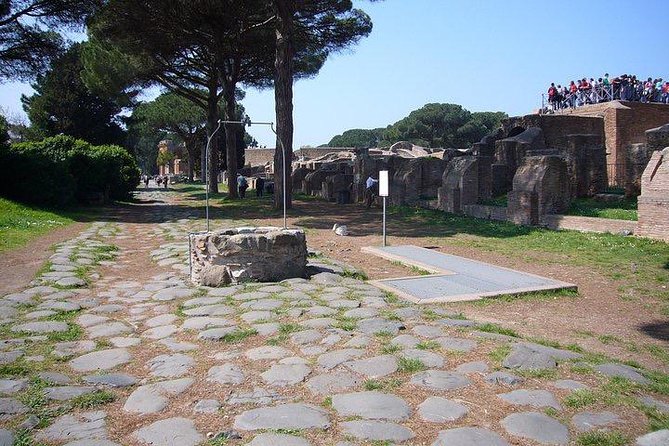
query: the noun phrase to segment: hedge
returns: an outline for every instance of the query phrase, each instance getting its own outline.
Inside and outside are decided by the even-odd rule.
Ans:
[[[8,146],[0,146],[0,164],[3,168],[4,175],[0,183],[0,195],[20,201],[55,206],[65,206],[77,203],[85,204],[102,197],[106,200],[113,199],[126,199],[138,183],[140,173],[134,158],[122,147],[109,145],[101,146],[93,146],[85,141],[66,136],[56,136],[37,142],[18,143]]]

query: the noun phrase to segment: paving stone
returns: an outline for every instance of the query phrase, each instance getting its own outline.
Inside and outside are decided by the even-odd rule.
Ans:
[[[225,300],[223,297],[200,297],[198,298],[194,298],[186,301],[182,303],[184,307],[194,307],[219,304]]]
[[[194,359],[190,356],[179,353],[164,355],[160,355],[148,361],[147,364],[150,369],[150,374],[154,376],[176,378],[188,373],[195,363]]]
[[[19,401],[13,398],[0,398],[0,420],[7,420],[21,414],[27,413],[29,409],[25,405]]]
[[[188,318],[183,322],[182,327],[184,329],[198,330],[202,330],[211,328],[215,328],[234,325],[234,321],[228,319],[217,317],[204,316],[200,317],[194,317]]]
[[[373,308],[365,307],[359,308],[354,308],[344,312],[344,316],[348,318],[362,319],[375,318],[378,314],[378,310]]]
[[[56,311],[50,310],[39,310],[35,311],[25,314],[24,317],[26,319],[37,319],[49,317],[58,314]],[[7,320],[8,322],[12,322],[11,318],[7,318],[5,313],[0,317],[3,320]],[[4,308],[3,311],[4,313]]]
[[[56,442],[82,440],[89,442],[106,439],[107,435],[105,418],[106,414],[102,411],[92,411],[75,414],[69,414],[58,417],[50,426],[38,432],[34,435],[35,441]]]
[[[268,385],[280,387],[294,385],[302,382],[311,373],[311,369],[306,364],[273,364],[270,369],[260,374],[261,377]]]
[[[169,397],[177,395],[185,391],[194,383],[194,379],[190,378],[179,379],[140,386],[131,393],[124,405],[123,410],[127,412],[143,414],[156,413],[167,407],[169,401]]]
[[[428,398],[418,406],[418,413],[421,419],[424,421],[439,423],[455,421],[465,416],[468,412],[468,408],[462,404],[440,397],[433,397]]]
[[[534,412],[525,412],[523,413],[515,413],[508,416],[501,421],[503,428],[511,435],[529,439],[542,444],[555,445],[566,445],[569,440],[569,433],[567,427],[562,424],[558,421],[542,413]]]
[[[465,387],[471,384],[471,381],[463,375],[456,373],[437,370],[428,370],[412,375],[410,382],[415,385],[437,390],[451,390]]]
[[[664,414],[669,414],[669,404],[662,401],[656,399],[650,396],[644,396],[638,399],[641,403],[647,406],[655,409]]]
[[[273,315],[270,311],[250,311],[243,314],[239,318],[249,324],[272,319]]]
[[[143,322],[148,327],[152,328],[165,325],[170,325],[179,318],[173,314],[162,314],[149,319]]]
[[[80,304],[75,302],[67,301],[69,302],[61,301],[48,301],[50,302],[45,302],[39,305],[36,309],[45,310],[56,310],[62,312],[70,312],[79,310],[82,308]]]
[[[360,307],[360,302],[355,300],[347,299],[337,299],[329,302],[327,306],[338,309],[351,309]]]
[[[373,334],[381,332],[391,333],[392,335],[396,335],[401,330],[405,328],[403,323],[397,321],[393,321],[381,318],[372,318],[368,319],[363,319],[357,323],[357,329],[364,334]]]
[[[76,277],[65,277],[61,279],[56,281],[56,284],[60,286],[67,287],[84,287],[87,285],[86,281],[80,278]]]
[[[516,375],[505,372],[498,371],[489,374],[484,378],[487,383],[493,384],[516,385],[521,384],[525,379]]]
[[[343,363],[359,357],[364,355],[365,351],[360,349],[341,349],[320,355],[317,360],[317,364],[321,367],[327,369],[331,369]]]
[[[314,318],[306,320],[301,323],[304,327],[313,328],[320,328],[325,329],[333,327],[339,322],[332,318]]]
[[[621,364],[608,363],[595,366],[595,369],[606,376],[613,377],[621,377],[640,384],[647,384],[651,382],[638,372],[635,368]]]
[[[214,399],[205,399],[197,402],[193,409],[194,413],[200,413],[213,414],[218,412],[221,406],[221,404],[218,400]]]
[[[214,382],[221,384],[240,384],[244,382],[244,375],[240,367],[234,364],[228,363],[210,368],[207,374],[207,381]]]
[[[621,420],[619,416],[611,412],[604,411],[602,412],[582,412],[573,416],[571,422],[575,429],[580,432],[588,432],[602,427],[606,427],[620,422]]]
[[[436,338],[444,336],[444,332],[443,332],[442,328],[436,326],[426,325],[418,325],[413,327],[412,331],[415,335],[426,338]]]
[[[422,311],[411,307],[405,307],[403,308],[399,308],[393,311],[395,315],[403,320],[416,318],[422,315]]]
[[[259,360],[271,360],[280,359],[292,356],[293,354],[292,352],[282,347],[276,346],[261,346],[249,350],[245,352],[245,356],[249,359],[256,361]]]
[[[279,332],[281,325],[278,323],[273,323],[269,323],[253,324],[252,328],[256,330],[258,335],[263,336],[271,336]]]
[[[236,294],[232,296],[235,300],[243,301],[256,300],[264,299],[269,297],[270,293],[254,291],[244,293]]]
[[[588,386],[578,381],[566,379],[564,380],[557,380],[551,384],[557,388],[567,390],[574,390],[587,389]]]
[[[11,394],[16,393],[25,389],[28,385],[27,379],[0,379],[0,394]]]
[[[80,341],[62,342],[55,344],[52,354],[58,358],[66,358],[72,356],[76,354],[81,354],[90,352],[96,349],[96,345],[95,341],[84,340]]]
[[[116,321],[114,322],[110,322],[104,323],[86,328],[86,333],[87,331],[89,337],[93,339],[105,337],[112,337],[131,332],[134,330],[130,327],[121,322]]]
[[[14,443],[15,438],[12,432],[8,430],[4,429],[0,429],[0,446],[12,446]]]
[[[436,353],[424,350],[416,349],[408,349],[399,353],[399,356],[404,357],[409,359],[413,359],[421,361],[424,366],[428,368],[439,368],[443,367],[445,362],[444,358],[440,355]]]
[[[447,350],[462,352],[469,352],[474,349],[477,345],[475,341],[466,339],[451,337],[441,337],[434,340],[439,343],[442,349]]]
[[[266,406],[280,400],[285,399],[277,391],[260,388],[254,388],[254,390],[250,392],[242,392],[232,393],[226,402],[229,405],[251,404],[258,406]]]
[[[291,334],[290,338],[292,342],[299,345],[312,344],[317,342],[323,339],[324,335],[321,331],[313,329],[309,330],[305,330],[301,331]]]
[[[54,372],[39,372],[38,377],[48,383],[60,385],[65,385],[71,383],[72,381],[68,376],[60,373]]]
[[[141,342],[141,339],[133,337],[116,337],[108,339],[114,347],[120,348],[124,348],[131,347],[137,345]]]
[[[362,420],[358,421],[348,421],[339,424],[344,434],[361,440],[378,441],[384,441],[403,442],[415,437],[414,433],[409,429],[401,425],[391,422],[367,420]]]
[[[389,375],[397,371],[398,367],[398,362],[396,357],[391,355],[383,355],[374,357],[351,361],[344,363],[344,365],[352,371],[368,378],[377,378]]]
[[[57,387],[48,387],[44,389],[45,396],[49,399],[59,401],[66,401],[95,391],[95,387],[83,386],[61,386]]]
[[[558,361],[577,359],[582,358],[581,354],[532,343],[519,343],[512,346],[512,351],[503,362],[503,366],[509,368],[515,368],[523,370],[533,370],[552,369],[556,368]]]
[[[664,446],[669,445],[669,429],[663,429],[641,436],[636,439],[636,446]]]
[[[112,387],[126,387],[131,386],[137,383],[137,379],[130,375],[119,373],[115,374],[89,375],[84,377],[83,380],[89,384],[102,385]]]
[[[551,392],[544,390],[532,390],[520,389],[508,393],[498,394],[498,397],[510,404],[514,405],[527,406],[538,408],[547,407],[551,407],[557,410],[561,410],[562,407]]]
[[[149,339],[157,340],[166,338],[171,336],[178,331],[178,327],[175,325],[165,325],[163,326],[155,327],[147,330],[141,333],[141,337]]]
[[[169,288],[158,291],[153,297],[153,300],[162,301],[171,301],[176,299],[188,297],[192,295],[195,291],[194,289],[174,287],[173,288]]]
[[[348,341],[344,344],[344,347],[357,348],[367,347],[371,341],[371,337],[364,335],[356,335],[358,336],[354,336]]]
[[[391,394],[386,394],[375,391],[367,391],[344,394],[341,394],[332,396],[332,406],[337,412],[340,417],[344,417],[355,416],[367,419],[377,419],[398,421],[407,419],[411,415],[411,410],[409,406],[403,399]]]
[[[236,327],[232,326],[230,327],[214,328],[202,331],[198,334],[197,338],[202,340],[213,341],[219,341],[223,339],[228,335],[234,333],[239,329]]]
[[[97,313],[109,314],[123,311],[126,307],[122,305],[114,304],[109,304],[105,305],[101,305],[90,310],[94,312]]]
[[[323,374],[313,377],[306,382],[306,387],[314,393],[324,395],[329,395],[350,389],[351,388],[356,387],[362,383],[362,380],[357,376],[351,373],[342,371],[337,371],[329,373]]]
[[[183,352],[190,351],[198,349],[198,347],[196,344],[185,342],[179,342],[172,338],[165,338],[158,341],[170,350],[174,352]]]
[[[188,309],[182,312],[188,316],[214,316],[229,315],[234,313],[234,310],[230,306],[223,304],[215,304],[211,305],[200,306]]]
[[[283,305],[283,301],[276,299],[259,299],[261,300],[246,301],[239,305],[239,308],[242,308],[252,310],[274,310],[279,308]]]
[[[397,345],[401,347],[411,349],[416,347],[420,342],[420,340],[414,336],[405,334],[403,334],[393,338],[390,343],[393,345]]]
[[[247,446],[311,446],[311,443],[307,440],[301,437],[286,434],[264,433],[256,436]]]
[[[487,363],[483,361],[477,361],[473,362],[470,362],[459,365],[454,371],[465,374],[474,373],[486,373],[489,367]]]
[[[505,440],[495,432],[483,428],[473,427],[458,428],[440,431],[436,440],[431,446],[510,446]]]
[[[185,418],[176,417],[163,420],[157,421],[134,432],[133,437],[145,444],[156,446],[172,446],[176,445],[183,446],[195,446],[201,444],[206,438],[198,432],[193,421]]]
[[[330,423],[327,411],[313,405],[294,403],[290,403],[271,407],[264,407],[245,411],[234,418],[234,429],[247,430],[272,429],[327,429],[330,425]]]
[[[131,356],[126,349],[119,348],[115,349],[101,350],[85,354],[70,361],[69,364],[72,369],[79,372],[89,372],[97,370],[107,370],[126,363],[131,360]]]
[[[15,325],[10,328],[12,332],[43,333],[51,333],[64,332],[68,330],[68,325],[66,322],[56,321],[38,321],[34,322],[31,322]]]
[[[478,324],[473,321],[461,319],[445,318],[444,319],[440,319],[435,322],[439,324],[448,327],[473,327]]]
[[[103,323],[109,321],[108,317],[88,313],[84,313],[77,317],[76,320],[77,324],[85,328]]]

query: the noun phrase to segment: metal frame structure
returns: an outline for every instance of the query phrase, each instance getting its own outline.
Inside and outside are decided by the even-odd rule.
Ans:
[[[283,200],[283,229],[287,229],[287,198],[286,175],[286,152],[285,147],[274,126],[274,122],[253,122],[248,118],[242,121],[220,120],[219,119],[217,127],[208,138],[207,144],[205,150],[206,194],[206,213],[205,211],[207,232],[210,232],[209,209],[209,186],[210,178],[209,171],[207,168],[207,164],[209,157],[209,150],[210,142],[213,137],[220,128],[221,124],[240,124],[245,126],[258,125],[268,125],[277,138],[281,149],[283,165],[282,174]]]

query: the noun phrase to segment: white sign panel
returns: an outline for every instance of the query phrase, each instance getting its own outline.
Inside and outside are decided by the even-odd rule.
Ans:
[[[390,196],[389,195],[389,184],[388,171],[384,170],[379,172],[379,196],[384,197]]]

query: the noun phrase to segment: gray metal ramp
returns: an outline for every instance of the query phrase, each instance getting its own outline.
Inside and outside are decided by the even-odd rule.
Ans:
[[[373,248],[363,248],[364,251],[392,260],[422,268],[435,273],[434,275],[377,280],[371,283],[415,302],[441,302],[471,300],[510,294],[518,294],[539,291],[567,289],[576,289],[575,285],[539,276],[489,264],[416,246],[407,245],[400,246]]]

